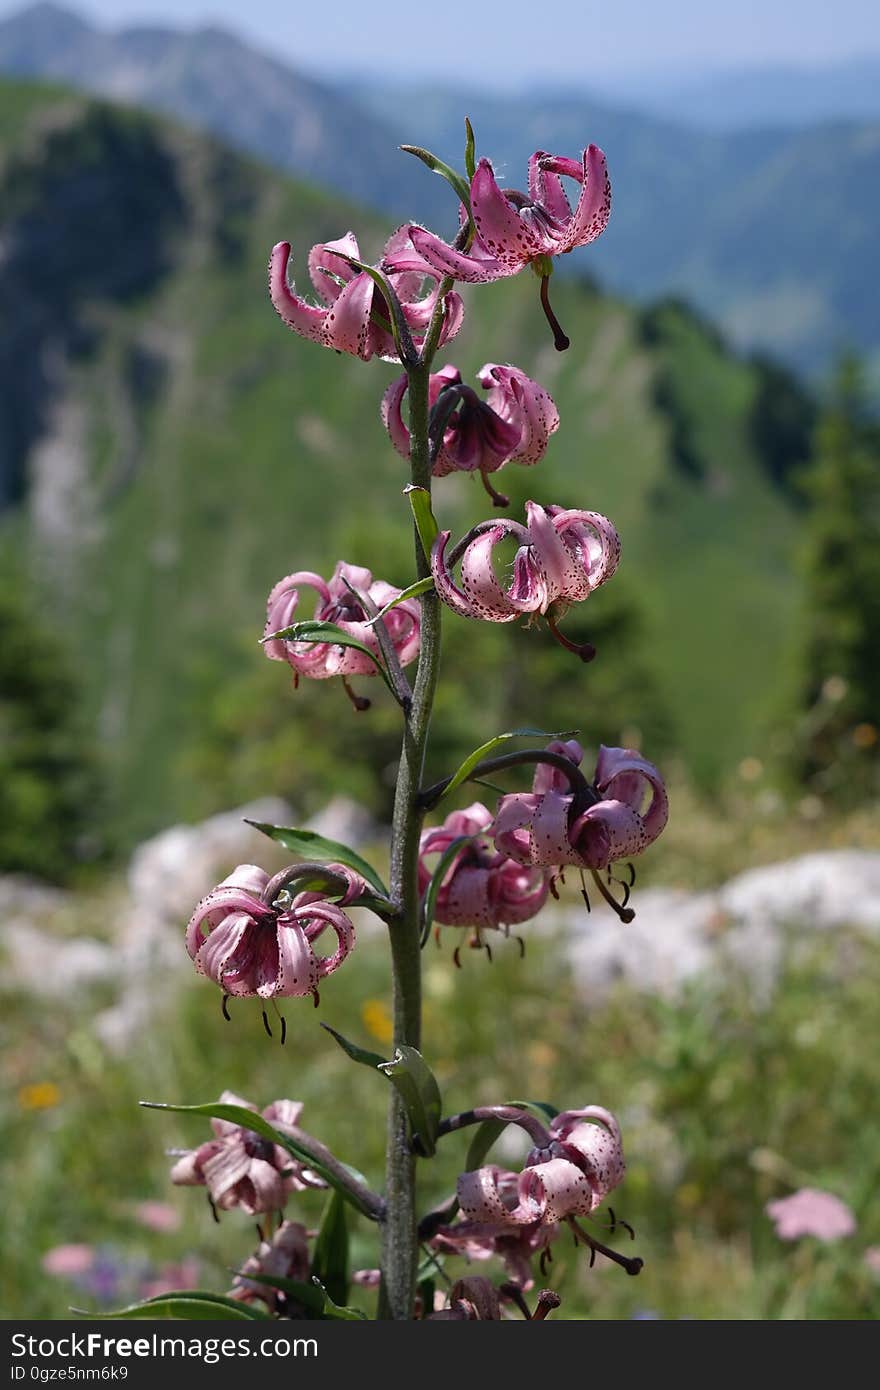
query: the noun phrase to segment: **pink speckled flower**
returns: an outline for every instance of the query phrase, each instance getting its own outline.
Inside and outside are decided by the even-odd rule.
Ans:
[[[594,781],[597,803],[581,807],[562,771],[544,764],[537,765],[531,793],[513,793],[500,799],[495,820],[495,842],[497,850],[520,863],[545,866],[571,864],[594,870],[640,853],[660,835],[668,819],[668,801],[664,783],[657,768],[634,750],[600,747]],[[581,746],[574,740],[567,743],[550,743],[549,750],[566,756],[577,767],[584,756]]]
[[[418,254],[438,272],[464,282],[483,283],[516,274],[530,262],[562,254],[593,241],[605,230],[610,215],[611,195],[605,155],[596,145],[585,148],[580,161],[537,151],[528,162],[528,194],[500,188],[489,159],[480,159],[471,182],[471,204],[478,241],[475,254],[462,253],[416,224],[407,228],[412,245]],[[577,204],[573,213],[559,176],[570,177],[581,185]],[[386,254],[386,265],[394,269],[396,250]]]
[[[177,1185],[205,1186],[215,1207],[221,1210],[239,1208],[249,1215],[283,1209],[289,1192],[327,1186],[324,1182],[291,1157],[287,1150],[256,1133],[226,1120],[213,1118],[211,1124],[215,1137],[182,1156],[171,1170],[171,1181]],[[279,1099],[259,1113],[282,1133],[296,1126],[302,1107],[302,1103]],[[220,1098],[222,1103],[240,1106],[255,1112],[257,1107],[230,1092],[224,1092]]]
[[[186,930],[186,947],[198,970],[218,984],[228,995],[263,998],[314,995],[317,1001],[318,982],[338,969],[353,948],[356,936],[352,922],[342,908],[364,892],[364,881],[345,865],[327,864],[327,871],[340,877],[345,886],[338,895],[310,891],[286,894],[276,901],[276,881],[256,865],[241,865],[197,905]],[[319,956],[314,947],[327,929],[335,933],[338,947],[331,956]],[[338,902],[330,902],[329,896],[338,896]]]
[[[433,867],[427,862],[432,856],[444,853],[455,839],[464,836],[472,837],[461,849],[448,868],[436,900],[434,919],[442,925],[495,929],[527,921],[539,912],[549,892],[549,875],[541,870],[516,863],[496,850],[489,834],[493,819],[490,811],[480,803],[474,803],[465,810],[452,812],[441,826],[422,831],[419,856],[419,892],[425,894],[432,877]]]
[[[299,1223],[284,1221],[274,1233],[270,1241],[262,1241],[254,1255],[250,1256],[236,1276],[227,1296],[249,1304],[258,1299],[265,1303],[271,1312],[283,1310],[288,1317],[295,1311],[303,1315],[305,1311],[287,1306],[291,1297],[270,1284],[260,1283],[260,1276],[290,1280],[308,1284],[310,1277],[310,1260],[306,1228]]]
[[[279,581],[269,595],[263,642],[265,652],[269,659],[287,661],[296,674],[313,679],[377,675],[375,664],[365,654],[354,648],[331,643],[271,639],[271,635],[290,626],[296,619],[301,587],[311,588],[318,595],[313,619],[335,624],[379,657],[380,649],[375,629],[352,589],[366,597],[379,610],[400,594],[400,590],[383,581],[374,581],[370,570],[339,561],[329,582],[312,572],[297,572]],[[401,665],[410,663],[419,651],[420,613],[418,601],[406,599],[387,614],[384,622]]]
[[[273,248],[269,263],[270,299],[283,322],[295,332],[319,344],[369,360],[375,354],[389,361],[399,361],[385,300],[372,278],[364,271],[358,271],[338,253],[361,260],[356,238],[350,231],[340,239],[314,246],[309,254],[308,267],[312,283],[323,304],[311,304],[292,291],[286,278],[291,244],[282,241]],[[397,295],[416,347],[420,347],[437,302],[437,285],[425,294],[421,288],[426,277],[438,282],[442,275],[426,262],[417,260],[414,269],[402,272],[388,271],[391,285]],[[440,346],[458,333],[464,316],[461,297],[452,291],[445,296]],[[409,244],[406,229],[401,229],[387,242],[382,259],[392,261]]]
[[[511,460],[527,466],[537,463],[545,454],[550,435],[559,428],[559,415],[551,396],[517,367],[486,363],[477,377],[488,394],[484,402],[470,387],[464,385],[459,370],[450,364],[429,378],[429,404],[432,410],[444,394],[453,390],[456,402],[447,422],[433,460],[433,475],[442,477],[454,471],[480,472],[485,486],[499,506],[508,502],[490,486],[487,476]],[[402,416],[402,406],[409,385],[405,374],[390,385],[382,400],[382,419],[398,452],[407,459],[410,455],[410,435]]]
[[[544,1249],[562,1221],[591,1215],[624,1177],[625,1167],[620,1129],[615,1116],[600,1106],[590,1106],[559,1114],[550,1125],[547,1145],[529,1152],[523,1170],[517,1174],[489,1165],[460,1175],[456,1188],[462,1219],[436,1232],[435,1248],[485,1258],[494,1253],[504,1256],[512,1273],[526,1289],[531,1283],[528,1261],[536,1251]]]
[[[490,161],[481,158],[471,181],[470,198],[476,235],[469,251],[465,254],[417,224],[402,228],[403,238],[386,258],[387,269],[406,270],[426,261],[438,274],[449,275],[462,282],[485,283],[516,274],[530,264],[542,280],[541,298],[558,350],[570,346],[551,311],[546,291],[553,258],[596,240],[606,228],[610,214],[611,192],[605,156],[597,146],[589,145],[579,161],[537,150],[528,163],[528,193],[499,188]],[[580,187],[577,204],[572,212],[561,178],[573,178]],[[406,248],[407,235],[416,257]]]
[[[543,506],[531,501],[526,504],[526,526],[503,517],[475,526],[461,553],[461,584],[457,586],[446,551],[451,532],[440,531],[432,548],[431,566],[437,592],[445,604],[462,617],[505,623],[527,614],[547,614],[551,629],[572,603],[582,601],[614,575],[620,556],[620,537],[611,522],[599,513]],[[493,550],[507,536],[520,543],[513,562],[513,581],[503,589],[493,567]],[[454,562],[461,544],[450,555]]]
[[[856,1221],[851,1209],[841,1200],[832,1194],[819,1189],[803,1188],[787,1197],[768,1202],[765,1209],[768,1216],[774,1221],[776,1233],[783,1240],[794,1240],[811,1235],[824,1242],[829,1242],[852,1235],[856,1229]]]

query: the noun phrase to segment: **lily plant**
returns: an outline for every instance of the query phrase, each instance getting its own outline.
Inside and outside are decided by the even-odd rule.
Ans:
[[[213,1316],[251,1319],[364,1317],[361,1301],[377,1286],[375,1316],[388,1320],[542,1320],[561,1306],[558,1292],[545,1288],[526,1301],[564,1229],[590,1253],[636,1275],[643,1262],[600,1241],[591,1222],[626,1173],[620,1125],[598,1097],[571,1097],[562,1111],[547,1102],[485,1105],[449,1116],[422,1037],[422,949],[433,931],[454,934],[453,971],[463,944],[484,949],[535,918],[566,872],[592,882],[625,923],[631,918],[632,859],[661,835],[669,811],[662,774],[639,750],[601,747],[591,777],[580,742],[531,729],[501,732],[436,783],[425,780],[430,726],[439,681],[441,622],[537,624],[581,661],[593,658],[593,646],[571,642],[558,628],[567,611],[613,578],[621,554],[618,531],[585,497],[527,502],[524,521],[496,513],[455,542],[438,522],[444,477],[459,471],[480,475],[497,509],[508,504],[489,479],[510,463],[532,468],[538,493],[541,461],[561,420],[551,394],[516,365],[487,363],[478,374],[479,394],[451,363],[436,367],[437,352],[462,329],[465,308],[456,283],[480,284],[534,270],[558,350],[569,345],[549,307],[547,285],[554,258],[594,241],[609,222],[610,192],[605,156],[592,144],[577,159],[535,152],[525,193],[500,188],[489,160],[477,160],[469,122],[463,175],[420,148],[404,147],[446,178],[459,200],[460,233],[452,244],[411,222],[394,232],[376,265],[364,263],[353,232],[311,248],[307,264],[318,302],[298,296],[288,280],[291,245],[279,241],[268,261],[270,301],[307,353],[317,347],[400,363],[403,372],[383,393],[380,410],[392,446],[409,464],[400,521],[413,531],[414,571],[399,584],[373,575],[374,555],[336,563],[330,578],[299,569],[278,580],[270,593],[262,639],[264,656],[291,667],[294,680],[340,680],[359,712],[371,703],[349,683],[380,679],[399,709],[400,741],[387,880],[353,849],[296,827],[257,826],[294,856],[274,877],[258,865],[239,865],[194,908],[184,940],[197,971],[220,990],[224,1015],[230,1000],[255,999],[270,1037],[288,1033],[279,1005],[320,1005],[320,986],[334,971],[358,969],[353,908],[367,909],[387,927],[394,1041],[386,1058],[328,1029],[350,1059],[387,1079],[387,1153],[384,1175],[369,1180],[300,1126],[300,1102],[261,1096],[255,1105],[228,1092],[208,1104],[163,1107],[212,1121],[213,1133],[176,1155],[171,1181],[205,1189],[213,1213],[259,1218],[258,1245],[244,1251],[228,1292],[158,1294],[137,1316]],[[454,1191],[439,1206],[424,1209],[418,1170],[468,1126],[474,1129]],[[372,1224],[376,1238],[375,1266],[349,1277],[347,1218]],[[504,788],[494,804],[442,805],[468,783],[528,776],[532,786]],[[526,1132],[532,1145],[516,1170],[489,1160],[492,1145],[511,1124]],[[313,1188],[327,1192],[321,1231],[310,1231],[296,1203]],[[503,542],[516,547],[508,575],[500,575],[496,551]],[[495,1276],[468,1272],[473,1260],[498,1269]],[[577,188],[570,203],[563,179]]]

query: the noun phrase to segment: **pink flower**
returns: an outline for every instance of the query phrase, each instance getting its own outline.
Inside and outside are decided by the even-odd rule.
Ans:
[[[330,902],[326,894],[312,891],[286,894],[276,901],[275,880],[255,865],[241,865],[199,903],[187,926],[186,947],[198,970],[219,985],[227,995],[263,998],[317,995],[318,982],[338,969],[355,945],[354,925],[342,908],[365,891],[362,878],[344,865],[328,864],[327,871],[339,876],[347,884],[337,903]],[[318,940],[329,928],[337,937],[337,950],[330,956],[319,956],[314,949]]]
[[[286,281],[291,245],[282,241],[273,248],[269,263],[269,284],[271,301],[285,324],[295,332],[319,344],[369,360],[375,354],[391,362],[399,359],[392,335],[386,301],[371,277],[364,271],[357,271],[340,253],[361,260],[356,238],[350,231],[339,240],[314,246],[308,256],[308,267],[312,283],[323,304],[311,304],[294,293]],[[436,304],[437,287],[422,295],[421,288],[425,277],[439,282],[440,273],[423,261],[413,270],[401,272],[389,271],[389,280],[401,303],[403,313],[417,348],[421,345]],[[452,291],[445,296],[440,346],[458,333],[463,319],[463,305],[460,296]],[[408,237],[402,228],[389,241],[382,256],[389,261],[402,252]]]
[[[94,1247],[79,1243],[55,1246],[44,1253],[41,1262],[43,1270],[50,1275],[68,1277],[79,1275],[89,1271],[95,1263],[96,1253]]]
[[[579,161],[538,151],[529,159],[528,194],[499,188],[490,161],[481,158],[473,176],[470,192],[476,239],[470,254],[462,253],[418,225],[405,228],[417,254],[439,273],[465,282],[482,283],[517,274],[527,264],[537,262],[543,275],[548,273],[542,261],[594,241],[605,229],[610,213],[611,194],[605,155],[596,145],[589,145]],[[414,263],[401,246],[386,254],[385,264],[389,269]],[[559,176],[571,177],[582,186],[573,212]]]
[[[191,1290],[199,1286],[200,1268],[198,1260],[193,1257],[184,1257],[180,1262],[163,1265],[154,1275],[140,1284],[139,1293],[142,1299],[154,1298],[162,1294],[176,1291]]]
[[[480,472],[487,489],[499,505],[506,505],[507,499],[499,497],[489,485],[487,475],[500,469],[508,460],[531,466],[543,457],[551,434],[559,427],[559,416],[551,396],[516,367],[486,363],[477,376],[488,396],[483,402],[470,387],[464,386],[458,369],[450,364],[429,378],[429,404],[432,410],[446,392],[453,392],[456,403],[449,416],[431,468],[435,476],[444,476],[455,471]],[[405,374],[388,386],[382,401],[382,419],[398,452],[407,459],[410,455],[410,436],[400,411],[409,385]]]
[[[247,1259],[227,1296],[249,1304],[260,1298],[273,1313],[282,1307],[288,1316],[295,1310],[287,1305],[293,1298],[271,1285],[260,1282],[260,1275],[293,1280],[302,1284],[310,1281],[310,1261],[306,1228],[299,1223],[284,1221],[273,1234],[271,1241],[262,1241],[255,1254]],[[302,1317],[305,1311],[297,1309]]]
[[[529,920],[539,912],[549,892],[549,876],[541,870],[523,867],[494,849],[489,833],[493,817],[485,806],[475,802],[465,810],[451,813],[441,826],[423,831],[420,844],[419,871],[419,892],[425,894],[433,874],[427,858],[445,852],[456,838],[463,836],[473,837],[460,851],[448,868],[436,900],[434,919],[442,925],[495,929]]]
[[[527,526],[505,518],[480,523],[447,559],[448,531],[439,532],[432,549],[431,568],[439,598],[462,617],[508,623],[525,614],[547,614],[551,629],[571,604],[583,600],[614,575],[620,556],[620,537],[611,522],[599,513],[543,506],[531,501],[526,504]],[[493,550],[507,536],[520,542],[514,559],[512,582],[504,589],[493,568]],[[456,584],[452,568],[461,550],[461,587]]]
[[[313,617],[317,620],[334,623],[379,657],[380,649],[376,632],[352,588],[370,600],[378,611],[400,594],[400,590],[383,581],[374,581],[370,570],[339,561],[329,583],[313,572],[297,572],[278,582],[270,592],[263,642],[265,652],[269,659],[287,661],[296,674],[313,679],[325,679],[335,676],[376,675],[376,667],[366,655],[354,648],[331,643],[270,639],[272,634],[290,626],[296,619],[300,588],[304,586],[316,592],[318,600]],[[386,615],[384,623],[402,666],[410,663],[419,651],[420,615],[418,600],[403,601]]]
[[[592,1106],[561,1113],[551,1123],[546,1147],[530,1151],[523,1170],[517,1174],[489,1165],[460,1175],[456,1188],[462,1220],[438,1231],[433,1244],[438,1249],[485,1258],[492,1254],[503,1255],[513,1276],[527,1289],[532,1284],[528,1262],[536,1251],[545,1249],[561,1222],[592,1214],[624,1177],[625,1167],[620,1129],[615,1117],[602,1107]]]
[[[169,1233],[178,1229],[180,1225],[180,1214],[177,1209],[169,1203],[156,1201],[145,1201],[134,1205],[132,1212],[135,1219],[142,1225],[151,1230],[164,1233]]]
[[[851,1209],[837,1197],[820,1189],[804,1188],[787,1197],[766,1203],[765,1211],[774,1222],[777,1236],[785,1240],[795,1240],[805,1236],[812,1236],[822,1241],[828,1242],[852,1235],[856,1229],[856,1221]]]
[[[500,798],[495,821],[495,846],[500,852],[522,864],[549,866],[571,864],[594,870],[642,852],[661,834],[668,817],[668,801],[664,783],[657,768],[634,750],[600,747],[594,780],[597,802],[582,806],[561,771],[542,763],[536,768],[532,793],[515,793]],[[551,743],[547,749],[565,756],[576,766],[582,761],[583,750],[575,740],[565,744]]]
[[[254,1132],[228,1121],[214,1118],[210,1122],[216,1137],[182,1156],[170,1172],[173,1184],[206,1186],[213,1205],[222,1211],[239,1208],[249,1215],[283,1209],[289,1192],[327,1186],[322,1180],[291,1157],[287,1150]],[[302,1103],[279,1099],[259,1113],[282,1133],[295,1127],[302,1109]],[[256,1113],[256,1107],[231,1092],[222,1092],[220,1102],[241,1106]]]

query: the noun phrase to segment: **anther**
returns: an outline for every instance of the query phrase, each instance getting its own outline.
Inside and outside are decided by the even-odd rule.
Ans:
[[[273,1036],[267,1013],[264,1008],[262,1011],[262,1019],[265,1031],[271,1039]]]
[[[341,677],[344,690],[350,701],[357,712],[364,712],[370,709],[372,701],[368,698],[357,695],[350,685],[346,677]]]
[[[555,620],[548,615],[547,618],[548,626],[555,640],[567,650],[575,654],[585,663],[592,661],[596,655],[596,649],[594,645],[588,642],[579,644],[572,641],[560,632]]]
[[[231,1017],[228,1011],[228,1002],[231,995],[224,993],[221,1005],[221,1011],[224,1018],[227,1022],[231,1022]]]

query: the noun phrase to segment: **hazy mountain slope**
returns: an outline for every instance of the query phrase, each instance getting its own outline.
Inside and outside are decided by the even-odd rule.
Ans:
[[[446,158],[460,164],[464,112],[475,121],[481,151],[493,156],[503,177],[514,187],[524,184],[526,158],[536,147],[575,153],[589,140],[602,144],[609,154],[616,199],[612,224],[592,254],[592,266],[611,287],[630,296],[682,293],[718,319],[737,343],[770,351],[811,372],[823,371],[842,347],[851,346],[880,361],[880,282],[873,270],[880,205],[880,124],[826,124],[809,129],[713,133],[610,104],[594,95],[532,91],[506,96],[463,90],[410,90],[384,82],[334,85],[304,75],[218,28],[187,31],[156,27],[103,32],[55,5],[38,4],[0,23],[0,72],[56,78],[120,99],[171,113],[279,166],[395,216],[431,222],[446,230],[455,217],[440,179],[425,179],[418,164],[396,152],[397,142],[429,144]]]
[[[370,794],[370,759],[381,769],[395,756],[396,720],[382,702],[358,723],[338,690],[312,686],[292,696],[283,670],[262,660],[257,644],[268,587],[294,567],[327,570],[338,553],[403,584],[409,572],[402,466],[378,422],[379,398],[394,368],[325,352],[284,331],[265,296],[266,249],[283,235],[292,241],[301,280],[308,246],[356,226],[368,254],[376,254],[385,230],[372,218],[166,123],[68,95],[9,85],[0,101],[0,159],[0,206],[4,206],[0,299],[15,310],[0,317],[0,443],[10,498],[2,530],[6,582],[29,581],[43,613],[73,643],[93,722],[111,770],[122,834],[139,834],[172,817],[207,812],[233,790],[253,794],[279,719],[302,738],[273,779],[306,801],[338,738],[348,741],[350,764],[335,769],[336,783]],[[612,740],[662,705],[672,741],[697,776],[714,778],[756,749],[788,696],[796,587],[790,565],[798,518],[773,478],[780,461],[754,442],[763,374],[728,354],[713,333],[674,306],[643,315],[572,280],[557,287],[556,304],[574,346],[561,356],[551,346],[531,276],[482,290],[450,357],[469,372],[488,360],[514,360],[554,391],[565,424],[539,470],[508,469],[502,477],[518,508],[529,496],[606,511],[617,523],[625,544],[621,575],[570,620],[588,633],[612,625],[630,637],[605,641],[594,667],[584,668],[541,633],[481,628],[451,618],[447,646],[459,674],[438,716],[454,749],[497,728],[550,717]],[[482,490],[460,478],[438,487],[438,515],[456,530],[489,513]],[[538,710],[523,702],[533,673],[548,693]],[[478,635],[490,665],[471,661]],[[621,600],[638,623],[617,621]]]

